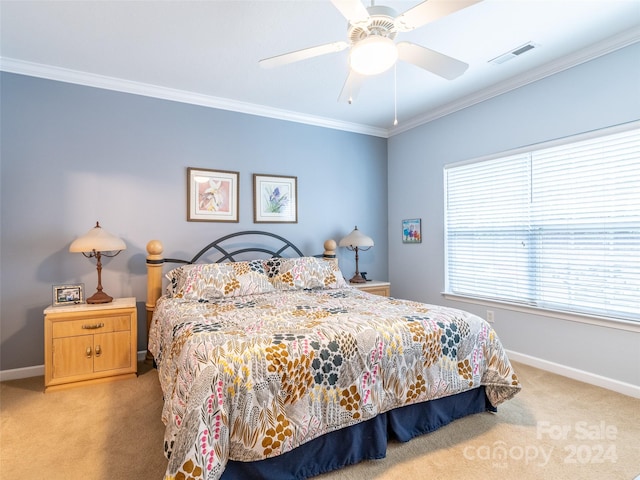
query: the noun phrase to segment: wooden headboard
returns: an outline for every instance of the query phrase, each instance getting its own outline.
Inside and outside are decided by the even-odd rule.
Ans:
[[[256,254],[267,257],[304,256],[298,247],[285,238],[273,233],[261,231],[243,231],[224,236],[208,244],[197,253],[189,260],[162,257],[163,249],[162,241],[156,240],[148,241],[146,262],[147,266],[147,296],[146,300],[147,324],[147,340],[156,303],[162,294],[163,278],[163,267],[165,263],[188,264],[193,264],[199,261],[205,261],[209,263],[234,262],[246,258],[254,259],[259,257],[247,257],[247,254]],[[324,242],[324,253],[319,256],[330,261],[337,261],[335,251],[337,245],[335,241],[331,239]],[[146,362],[153,362],[153,357],[147,349]],[[217,256],[216,260],[212,260],[211,255]]]

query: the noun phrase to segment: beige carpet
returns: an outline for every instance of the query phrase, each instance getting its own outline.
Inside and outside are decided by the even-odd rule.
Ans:
[[[640,474],[640,400],[591,386],[520,364],[514,363],[523,385],[523,391],[512,400],[502,405],[497,414],[484,413],[461,419],[438,431],[403,444],[391,444],[386,459],[367,462],[315,478],[322,480],[519,479],[631,480]],[[1,428],[0,433],[0,479],[25,479],[162,480],[166,462],[163,455],[163,426],[160,418],[162,403],[156,372],[141,364],[138,378],[44,394],[42,377],[0,383]]]

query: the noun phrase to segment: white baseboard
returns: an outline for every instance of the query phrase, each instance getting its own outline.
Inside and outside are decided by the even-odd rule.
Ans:
[[[624,382],[577,369],[531,356],[508,350],[506,350],[509,359],[515,361],[576,380],[610,390],[636,398],[640,398],[640,386],[635,385]]]
[[[45,375],[44,374],[44,365],[36,366],[0,371],[0,381],[6,381]]]
[[[44,365],[35,366],[15,369],[9,370],[0,370],[0,382],[19,379],[32,377],[39,376],[44,376]],[[146,356],[146,351],[137,351],[137,361],[140,362],[145,360]]]

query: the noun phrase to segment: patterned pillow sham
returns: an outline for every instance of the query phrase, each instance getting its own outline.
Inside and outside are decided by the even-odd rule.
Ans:
[[[200,301],[226,297],[233,297],[254,294],[265,293],[275,290],[265,273],[263,260],[222,263],[188,265],[179,267],[167,273],[165,277],[169,280],[168,295],[178,298]]]
[[[173,269],[164,275],[169,282],[166,288],[166,295],[170,297],[174,297],[182,285],[184,274],[184,266],[180,266]]]
[[[348,287],[336,263],[319,258],[313,257],[301,257],[299,258],[273,258],[265,261],[265,267],[269,280],[274,287],[278,290],[315,289],[331,289]]]

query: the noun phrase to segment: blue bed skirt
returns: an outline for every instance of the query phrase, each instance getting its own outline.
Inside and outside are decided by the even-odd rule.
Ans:
[[[462,393],[422,403],[401,407],[351,427],[326,434],[293,450],[279,456],[255,462],[229,461],[221,478],[225,480],[301,480],[366,460],[385,458],[388,440],[407,441],[415,437],[435,430],[459,418],[484,411],[495,411],[485,396],[484,386]]]

